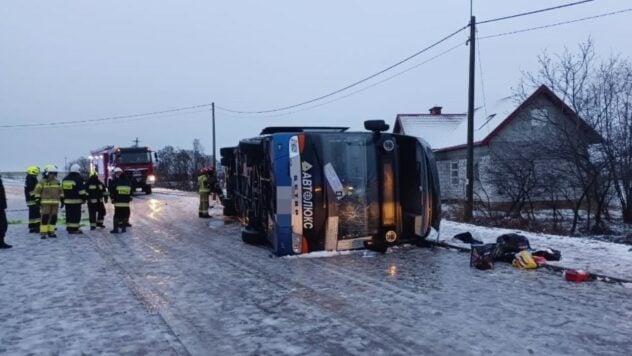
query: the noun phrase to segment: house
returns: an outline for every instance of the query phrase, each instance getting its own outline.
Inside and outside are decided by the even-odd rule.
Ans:
[[[542,182],[551,182],[562,177],[568,181],[558,182],[561,187],[574,187],[572,175],[561,168],[569,167],[563,155],[568,150],[588,150],[588,146],[601,142],[601,137],[565,103],[546,86],[542,85],[522,102],[515,96],[504,97],[489,108],[478,107],[474,116],[474,194],[480,199],[497,202],[505,202],[517,199],[516,195],[528,193],[543,200],[547,199]],[[426,114],[397,114],[393,132],[424,138],[434,150],[438,168],[443,201],[461,200],[465,198],[467,140],[467,114],[443,114],[440,107],[435,106]],[[550,173],[556,168],[556,175]],[[541,182],[537,187],[535,181]]]

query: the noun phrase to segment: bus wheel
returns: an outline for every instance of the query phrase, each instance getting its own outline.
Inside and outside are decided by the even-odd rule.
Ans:
[[[250,228],[246,228],[242,230],[242,238],[243,242],[248,244],[259,245],[264,244],[265,241],[263,233],[259,231]]]
[[[152,187],[150,186],[146,186],[143,190],[146,195],[148,195],[152,193]]]

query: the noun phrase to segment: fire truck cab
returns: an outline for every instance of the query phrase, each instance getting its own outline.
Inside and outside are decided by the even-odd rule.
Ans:
[[[156,181],[154,164],[157,160],[156,153],[152,151],[149,147],[121,147],[108,146],[92,151],[89,158],[91,162],[91,171],[96,171],[101,179],[108,184],[112,176],[113,169],[117,167],[122,169],[125,174],[131,182],[133,191],[140,189],[147,194],[151,194],[153,185]]]

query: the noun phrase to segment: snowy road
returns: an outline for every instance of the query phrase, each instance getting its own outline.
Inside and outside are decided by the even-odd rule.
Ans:
[[[26,225],[11,224],[7,241],[15,248],[0,252],[0,354],[78,354],[82,353],[231,355],[236,354],[334,354],[409,355],[430,354],[453,355],[505,354],[632,355],[632,289],[602,282],[570,284],[551,271],[519,271],[508,265],[499,265],[492,271],[481,272],[468,267],[469,255],[444,249],[401,248],[382,256],[360,252],[326,258],[274,258],[267,249],[241,244],[238,225],[218,219],[198,220],[195,196],[187,193],[158,190],[153,196],[140,196],[133,201],[131,233],[113,236],[104,231],[88,232],[86,237],[70,237],[62,231],[57,240],[43,240],[25,233]],[[23,210],[19,186],[8,184],[9,210]],[[9,211],[9,220],[26,219],[23,211]]]

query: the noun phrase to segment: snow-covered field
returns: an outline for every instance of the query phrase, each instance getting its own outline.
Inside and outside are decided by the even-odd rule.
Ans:
[[[547,270],[521,271],[501,263],[492,271],[480,271],[468,268],[469,255],[452,250],[402,247],[383,255],[360,251],[342,254],[322,254],[329,258],[275,258],[264,248],[241,244],[238,225],[218,216],[210,220],[197,219],[197,200],[194,194],[157,189],[152,196],[139,196],[133,201],[132,227],[126,235],[111,235],[102,230],[86,233],[85,237],[68,236],[61,227],[58,240],[42,240],[26,233],[26,225],[11,224],[7,240],[15,247],[0,253],[0,354],[160,354],[231,355],[235,354],[290,355],[325,354],[415,355],[420,354],[462,355],[499,354],[610,355],[632,354],[632,289],[621,285],[597,282],[575,284],[564,281],[560,275]],[[527,234],[535,247],[557,247],[563,252],[562,264],[630,276],[629,256],[617,246],[558,237]],[[492,241],[501,232],[444,221],[441,238],[449,241],[455,233],[469,230],[477,237]],[[26,220],[19,182],[7,184],[10,220]]]

